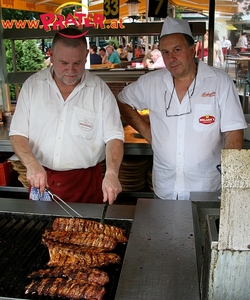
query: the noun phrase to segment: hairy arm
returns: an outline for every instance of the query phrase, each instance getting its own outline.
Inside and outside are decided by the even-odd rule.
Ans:
[[[41,193],[43,193],[46,185],[47,187],[47,177],[45,169],[44,169],[34,156],[31,150],[28,139],[22,136],[16,135],[13,136],[10,136],[10,139],[12,147],[15,153],[23,164],[27,169],[27,180],[32,187],[34,187],[39,188]]]
[[[122,191],[122,188],[118,178],[119,173],[119,169],[123,158],[124,149],[123,148],[123,141],[118,139],[116,139],[109,141],[106,145],[106,170],[102,185],[103,195],[103,200],[104,202],[109,201],[109,204],[113,204],[113,203],[116,199],[118,194]]]
[[[242,130],[238,130],[225,132],[225,149],[242,149],[243,145],[243,128]]]
[[[151,144],[152,137],[151,134],[150,124],[134,109],[128,105],[120,102],[121,101],[118,101],[118,105],[120,110],[121,115],[125,121],[141,134],[147,141],[147,142]]]

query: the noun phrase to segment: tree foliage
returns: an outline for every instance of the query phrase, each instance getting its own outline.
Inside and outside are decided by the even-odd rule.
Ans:
[[[243,16],[245,15],[249,15],[250,13],[250,4],[248,0],[237,0],[237,3],[243,3],[242,10],[243,8],[243,12],[239,12],[234,14],[231,18],[231,21],[235,22],[240,21],[241,21]]]
[[[243,3],[244,6],[242,7],[245,13],[245,14],[249,15],[250,13],[250,4],[248,0],[237,0],[238,3]]]
[[[5,20],[32,20],[32,18],[39,19],[40,17],[39,18],[40,13],[27,11],[3,8],[2,11],[2,19]]]
[[[34,19],[39,20],[40,18],[40,14],[44,14],[43,13],[20,10],[18,10],[3,8],[2,11],[2,19],[5,20],[30,20]],[[70,13],[72,13],[80,7],[81,6],[70,6],[72,7],[67,7],[63,8],[62,13],[62,15],[66,16]]]
[[[44,66],[44,56],[41,51],[37,46],[35,41],[33,40],[27,40],[23,42],[22,47],[23,56],[21,57],[20,64],[23,70],[26,71],[35,70],[35,71],[43,68]]]
[[[24,41],[20,40],[16,40],[14,44],[15,46],[15,63],[17,71],[37,71],[45,67],[44,60],[44,56],[41,51],[37,46],[35,40],[28,40]],[[14,66],[12,49],[10,40],[4,40],[6,55],[7,72],[14,72]],[[10,84],[10,93],[11,99],[16,99],[15,88],[14,84]]]

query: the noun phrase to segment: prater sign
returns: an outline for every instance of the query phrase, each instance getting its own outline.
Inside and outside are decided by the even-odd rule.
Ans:
[[[106,19],[104,15],[100,14],[79,12],[70,13],[66,16],[56,13],[65,7],[74,5],[84,7],[87,11],[88,7],[83,4],[76,2],[66,2],[58,7],[55,11],[55,13],[48,13],[40,14],[40,20],[2,20],[2,25],[4,29],[13,29],[11,28],[22,29],[27,28],[32,29],[43,28],[47,32],[53,30],[60,30],[67,27],[71,25],[75,26],[79,29],[87,28],[92,27],[96,29],[105,29],[103,28],[112,29],[124,29],[123,20],[121,19],[116,19],[110,20],[109,24],[105,24]],[[85,30],[81,35],[86,35],[89,30]],[[72,38],[76,38],[80,36],[74,37],[70,36]]]

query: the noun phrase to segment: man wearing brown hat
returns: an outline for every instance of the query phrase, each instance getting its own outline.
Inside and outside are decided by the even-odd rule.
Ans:
[[[173,199],[186,200],[190,199],[190,191],[215,192],[220,190],[220,175],[215,166],[220,164],[221,148],[230,148],[241,149],[243,145],[243,130],[246,126],[244,116],[237,91],[230,77],[223,71],[207,65],[203,62],[195,59],[195,50],[194,41],[187,21],[167,17],[163,25],[160,40],[160,48],[166,68],[152,72],[142,76],[135,82],[126,87],[119,95],[119,105],[122,117],[140,133],[152,145],[153,153],[153,186],[156,197],[163,199]],[[137,113],[136,109],[140,110],[145,109],[150,109],[150,125]]]

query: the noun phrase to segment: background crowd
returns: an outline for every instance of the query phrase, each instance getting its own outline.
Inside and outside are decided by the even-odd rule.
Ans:
[[[165,67],[159,47],[158,42],[152,45],[148,45],[147,50],[146,48],[145,37],[138,37],[136,45],[132,45],[132,43],[126,43],[125,40],[117,47],[114,43],[110,42],[106,47],[99,47],[95,44],[90,44],[90,65],[107,64],[118,64],[120,65],[125,62],[141,62],[144,67],[156,69]],[[225,57],[231,53],[231,51],[235,51],[238,53],[247,51],[248,43],[248,39],[247,34],[243,32],[239,37],[238,41],[235,47],[233,47],[231,42],[227,36],[223,36],[220,40],[217,32],[214,33],[213,67],[222,68],[225,66]],[[206,63],[208,62],[208,49],[209,33],[207,30],[203,38],[196,41],[196,57]],[[48,54],[45,62],[46,66],[50,66],[50,58]]]
[[[97,64],[120,64],[124,62],[129,62],[133,61],[140,62],[144,65],[144,67],[156,69],[157,68],[165,68],[161,53],[158,48],[159,48],[158,42],[152,45],[148,45],[147,50],[146,48],[145,37],[142,36],[138,37],[136,45],[132,45],[132,43],[125,43],[125,41],[117,47],[114,43],[110,43],[105,47],[99,48],[94,44],[90,44],[90,65]],[[223,68],[224,66],[225,56],[230,54],[230,50],[232,49],[232,44],[228,37],[224,36],[220,40],[217,31],[214,34],[214,43],[213,66],[219,68]],[[202,60],[207,64],[208,58],[208,49],[209,33],[207,30],[203,39],[199,39],[196,43],[196,57]],[[238,43],[243,51],[247,46],[247,39],[244,33],[239,39]]]

